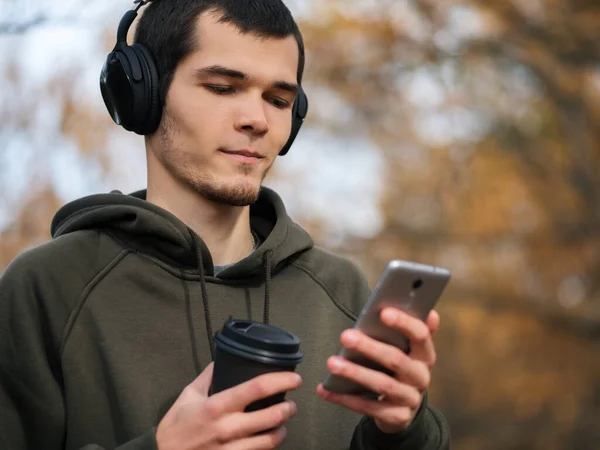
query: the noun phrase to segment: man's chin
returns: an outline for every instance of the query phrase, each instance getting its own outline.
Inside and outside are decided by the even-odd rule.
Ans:
[[[244,183],[240,183],[221,186],[202,186],[199,193],[209,200],[215,203],[232,206],[241,207],[249,206],[257,201],[260,193],[260,186],[246,182]]]

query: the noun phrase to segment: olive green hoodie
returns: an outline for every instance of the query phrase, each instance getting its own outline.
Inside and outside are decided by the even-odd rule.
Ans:
[[[145,190],[126,196],[117,191],[83,198],[62,207],[51,224],[53,240],[17,256],[0,278],[0,448],[8,450],[109,450],[156,450],[155,427],[186,385],[195,379],[211,359],[212,335],[228,317],[265,321],[300,336],[304,359],[297,370],[303,377],[303,387],[287,395],[298,404],[298,413],[289,423],[283,449],[375,449],[432,450],[449,448],[449,433],[442,415],[424,402],[411,428],[397,435],[381,434],[372,420],[320,399],[314,389],[324,376],[326,359],[339,351],[339,334],[351,325],[371,290],[364,277],[352,263],[315,246],[310,236],[289,218],[278,195],[263,187],[260,198],[251,208],[251,227],[262,243],[251,255],[215,275],[211,255],[200,237],[170,213],[145,201]]]

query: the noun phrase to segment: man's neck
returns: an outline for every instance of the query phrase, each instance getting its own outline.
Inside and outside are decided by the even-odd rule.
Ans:
[[[177,217],[200,236],[208,247],[215,265],[227,265],[241,260],[253,251],[254,244],[250,227],[250,208],[216,204],[210,201],[191,189],[186,189],[170,178],[163,178],[160,183],[151,181],[149,176],[147,195],[147,201],[161,207]]]

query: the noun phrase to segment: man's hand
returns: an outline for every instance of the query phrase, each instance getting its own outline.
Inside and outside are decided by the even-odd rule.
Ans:
[[[372,391],[381,394],[377,402],[359,396],[339,394],[327,391],[320,383],[316,391],[323,399],[350,409],[358,413],[373,417],[377,426],[382,432],[390,434],[400,432],[410,425],[423,399],[423,395],[429,386],[432,368],[436,360],[436,355],[432,337],[439,326],[440,318],[436,311],[431,311],[425,323],[395,308],[384,308],[381,313],[381,320],[385,325],[394,329],[406,336],[410,343],[410,355],[393,346],[374,340],[358,330],[345,330],[341,336],[342,346],[360,353],[391,371],[392,376],[358,365],[338,356],[333,356],[328,359],[327,366],[331,373],[354,381],[366,387]]]
[[[207,450],[212,449],[245,450],[272,449],[278,447],[283,441],[286,435],[284,424],[296,413],[296,405],[290,400],[255,412],[244,412],[245,407],[252,402],[281,392],[293,390],[300,386],[302,380],[298,374],[291,372],[281,372],[262,375],[239,385],[208,397],[208,393],[213,373],[213,362],[192,382],[188,385],[158,425],[156,436],[158,450]]]

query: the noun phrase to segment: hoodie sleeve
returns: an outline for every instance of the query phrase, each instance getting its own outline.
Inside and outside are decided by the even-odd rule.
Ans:
[[[442,414],[432,406],[427,403],[427,392],[412,424],[405,430],[397,434],[385,434],[378,429],[373,419],[369,417],[363,417],[355,429],[351,444],[350,450],[446,450],[450,448],[450,433],[448,424]],[[354,263],[347,261],[348,267],[346,267],[347,279],[342,283],[343,291],[340,298],[350,299],[349,308],[356,319],[371,292],[368,281],[360,269]]]
[[[355,429],[351,444],[350,450],[450,450],[450,439],[449,428],[442,414],[432,406],[427,403],[427,393],[412,424],[405,430],[397,434],[385,434],[378,429],[373,419],[369,417],[363,417]]]
[[[61,302],[53,298],[53,277],[41,275],[40,267],[48,267],[48,261],[41,260],[38,252],[33,251],[22,255],[13,261],[0,277],[0,431],[0,449],[21,450],[45,449],[50,450],[63,450],[65,435],[65,413],[58,342],[66,316],[60,307]],[[157,450],[154,430],[149,430],[146,434],[118,448],[118,450]],[[87,445],[80,450],[104,450],[99,445]]]

